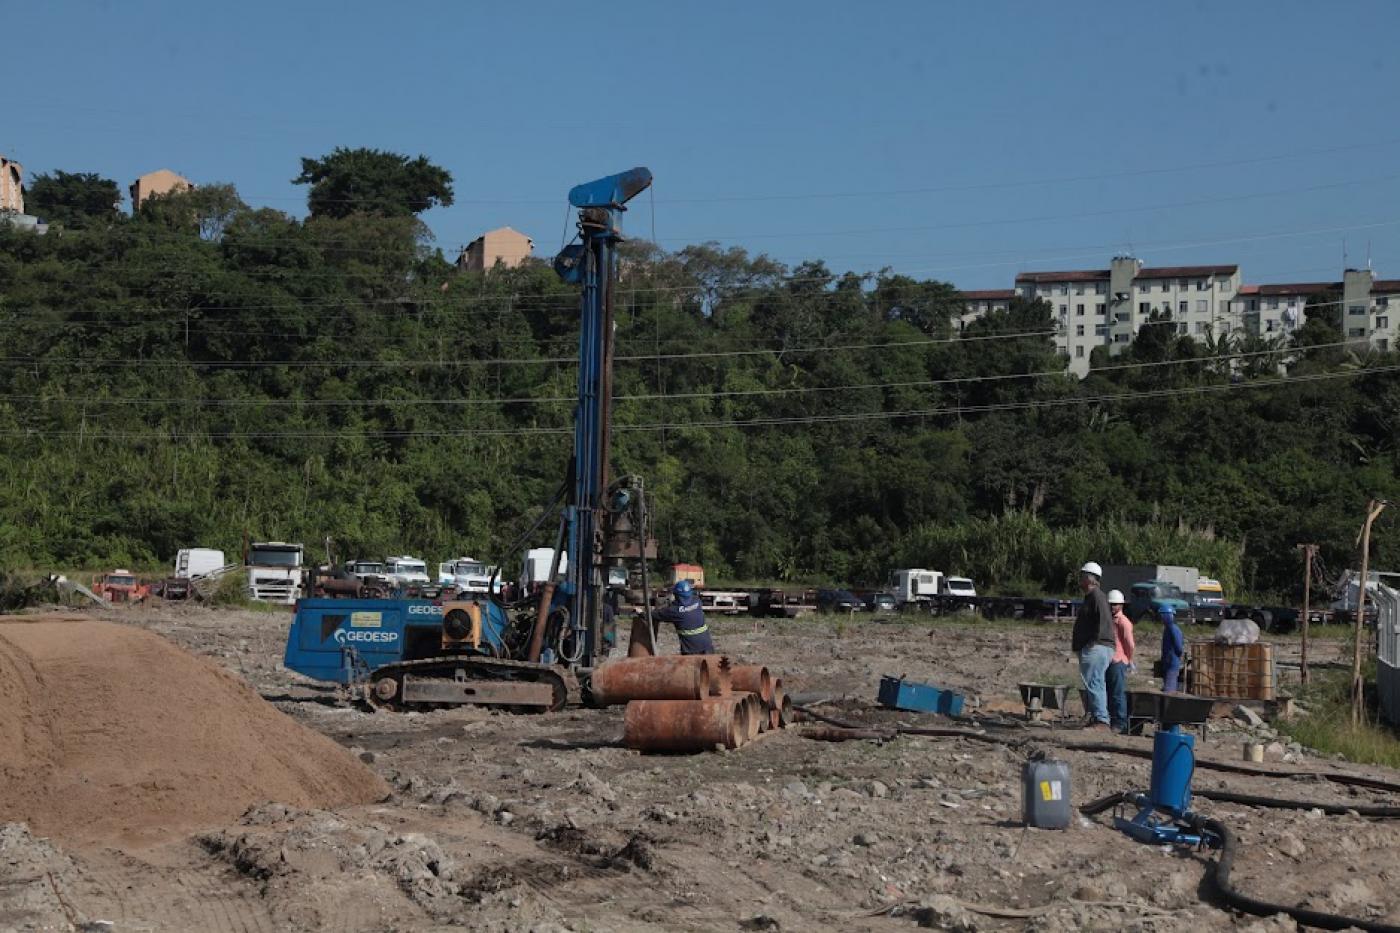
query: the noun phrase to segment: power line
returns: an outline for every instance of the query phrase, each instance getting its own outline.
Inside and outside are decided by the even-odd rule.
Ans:
[[[747,419],[614,425],[613,431],[648,431],[705,428],[738,428],[830,423],[999,412],[1102,403],[1107,404],[1151,398],[1166,398],[1335,380],[1400,371],[1400,364],[1362,369],[1199,386],[991,404],[891,411],[865,411],[835,414]],[[49,431],[19,429],[0,432],[3,437],[85,437],[89,439],[240,439],[293,437],[319,439],[344,437],[343,431],[247,432],[101,432],[65,430]],[[427,431],[357,431],[358,436],[398,439],[452,437],[564,435],[574,432],[571,426],[521,428],[487,428]]]
[[[471,406],[574,403],[576,396],[521,396],[505,398],[446,398],[308,399],[145,397],[84,397],[72,398],[37,395],[5,395],[0,401],[33,401],[51,403],[94,405],[181,404],[194,406],[259,407],[432,406]],[[620,394],[614,396],[614,401],[656,401],[803,394],[823,392],[877,390],[985,383],[1070,376],[1065,369],[909,381],[821,386],[781,387],[738,390],[711,390],[677,393]],[[1211,366],[1230,361],[1352,347],[1356,340],[1346,340],[1300,348],[1281,347],[1157,361],[1138,361],[1091,368],[1086,375],[1176,366]]]

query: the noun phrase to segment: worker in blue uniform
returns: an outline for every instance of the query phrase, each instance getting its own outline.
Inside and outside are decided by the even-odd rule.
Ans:
[[[1184,638],[1181,629],[1177,626],[1174,614],[1174,609],[1170,606],[1164,606],[1158,611],[1163,627],[1161,654],[1161,667],[1163,678],[1163,691],[1169,693],[1177,692],[1179,676],[1184,657]]]
[[[654,615],[655,619],[675,625],[680,642],[680,653],[684,655],[696,655],[715,654],[716,650],[704,617],[701,601],[690,581],[682,580],[673,585],[672,592],[675,598],[673,603],[657,611]]]

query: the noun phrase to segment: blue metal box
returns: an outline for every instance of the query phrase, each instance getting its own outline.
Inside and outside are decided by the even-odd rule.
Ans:
[[[964,701],[962,694],[927,684],[907,681],[902,677],[883,676],[880,681],[877,701],[880,705],[888,708],[920,712],[931,712],[951,716],[961,715]]]

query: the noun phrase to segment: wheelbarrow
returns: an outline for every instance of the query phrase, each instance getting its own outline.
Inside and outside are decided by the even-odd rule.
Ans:
[[[1068,694],[1070,689],[1069,685],[1057,684],[1019,683],[1018,686],[1028,721],[1040,721],[1045,710],[1056,710],[1063,719]]]

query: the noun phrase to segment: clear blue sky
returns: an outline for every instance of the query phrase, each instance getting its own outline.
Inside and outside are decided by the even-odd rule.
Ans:
[[[1368,240],[1378,274],[1400,276],[1400,2],[995,3],[870,2],[544,3],[119,2],[7,3],[4,108],[0,112],[0,150],[34,171],[95,171],[126,185],[139,173],[167,166],[199,182],[232,181],[251,203],[303,214],[305,190],[291,184],[301,157],[359,145],[424,155],[453,172],[457,204],[424,215],[448,254],[483,230],[507,223],[535,237],[538,253],[553,254],[563,231],[565,193],[576,183],[642,163],[655,172],[655,235],[668,249],[711,238],[790,262],[820,257],[836,270],[892,268],[973,288],[1009,287],[1017,270],[1105,266],[1111,253],[1130,249],[1150,264],[1240,262],[1250,283],[1339,277],[1345,237],[1353,266],[1364,263]],[[644,196],[627,220],[634,234],[651,235],[652,204]]]

